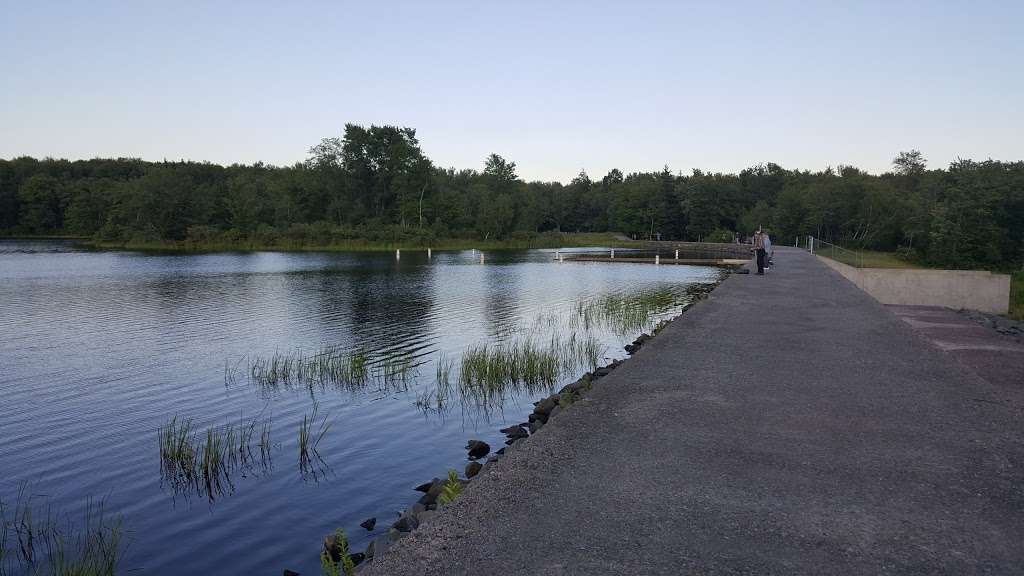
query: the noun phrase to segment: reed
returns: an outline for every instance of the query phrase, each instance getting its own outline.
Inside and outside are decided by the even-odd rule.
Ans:
[[[459,379],[460,389],[463,393],[484,398],[500,395],[511,389],[522,390],[532,393],[552,388],[566,373],[574,373],[583,368],[593,369],[599,362],[604,349],[599,340],[589,335],[580,338],[574,331],[568,340],[562,340],[553,335],[545,345],[540,345],[529,339],[516,341],[496,346],[485,344],[471,347],[463,353],[460,364]]]
[[[287,353],[276,352],[268,357],[253,356],[249,363],[249,381],[257,385],[269,389],[303,386],[309,388],[332,386],[351,389],[360,388],[373,378],[385,383],[404,382],[412,372],[412,360],[404,357],[385,358],[375,362],[364,350],[344,351],[337,347],[325,347],[312,354],[306,355],[300,350]],[[231,382],[233,377],[229,371],[225,382]]]
[[[597,328],[610,330],[619,335],[630,335],[649,330],[656,317],[681,307],[691,300],[688,295],[678,293],[675,289],[665,287],[626,293],[616,293],[604,295],[598,298],[582,299],[575,304],[573,313],[570,318],[570,328],[588,331]]]
[[[115,573],[124,551],[123,520],[119,515],[110,516],[106,514],[104,500],[87,500],[81,523],[57,511],[50,505],[38,506],[28,491],[27,485],[22,484],[13,508],[0,501],[0,575],[12,574],[98,576],[111,576]]]
[[[304,472],[311,470],[314,460],[323,461],[317,448],[331,426],[326,416],[319,416],[319,403],[314,400],[311,414],[302,416],[304,421],[300,424],[298,442],[300,470]]]
[[[270,432],[271,424],[269,417],[261,423],[258,418],[249,419],[241,418],[237,424],[231,423],[225,426],[209,426],[201,436],[190,419],[173,418],[158,429],[161,465],[161,480],[171,485],[177,493],[192,488],[212,499],[231,485],[231,476],[236,470],[243,469],[249,471],[268,468],[270,464],[271,446]],[[253,447],[257,426],[261,426],[261,435],[258,444],[260,455],[259,461],[254,456]]]

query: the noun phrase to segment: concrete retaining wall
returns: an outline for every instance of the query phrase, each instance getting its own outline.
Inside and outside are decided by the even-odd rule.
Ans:
[[[955,309],[968,309],[997,314],[1006,314],[1009,308],[1010,275],[979,271],[908,269],[855,268],[818,255],[819,260],[832,268],[883,304],[937,306]]]

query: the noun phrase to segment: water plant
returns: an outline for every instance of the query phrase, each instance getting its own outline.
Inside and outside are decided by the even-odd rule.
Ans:
[[[271,443],[270,439],[271,421],[269,417],[260,422],[257,418],[249,419],[241,418],[237,424],[231,423],[225,426],[209,426],[201,436],[190,419],[183,419],[176,416],[158,429],[161,466],[161,480],[171,485],[175,492],[183,492],[193,489],[208,496],[211,500],[230,486],[233,472],[240,469],[249,470],[264,469],[270,467]],[[261,457],[257,460],[254,456],[253,446],[257,426],[262,430],[258,442]]]
[[[649,330],[652,320],[658,316],[678,309],[690,300],[689,296],[672,287],[659,287],[651,289],[624,293],[613,293],[594,298],[585,298],[577,301],[570,322],[571,327],[588,331],[595,328],[602,328],[610,330],[619,335],[628,335]]]
[[[251,356],[248,372],[250,382],[269,390],[299,386],[307,388],[312,393],[316,389],[331,387],[346,389],[359,389],[373,381],[383,388],[404,387],[415,371],[416,366],[411,355],[403,354],[381,355],[375,359],[362,349],[345,351],[338,347],[328,346],[308,355],[299,350],[286,353],[276,351],[268,357]],[[226,384],[235,380],[229,369],[225,376]]]
[[[314,459],[322,462],[318,449],[319,444],[332,424],[327,421],[327,416],[319,416],[319,403],[314,400],[311,414],[302,416],[304,421],[300,424],[298,442],[300,470],[304,473],[312,470]]]
[[[106,514],[104,500],[90,500],[86,502],[82,522],[78,523],[58,512],[51,505],[37,506],[35,497],[30,495],[27,485],[22,484],[13,508],[0,501],[0,576],[11,574],[109,576],[114,574],[123,555],[125,544],[122,518],[118,515],[110,516]]]

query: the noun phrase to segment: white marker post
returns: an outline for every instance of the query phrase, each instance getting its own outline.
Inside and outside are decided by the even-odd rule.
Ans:
[[[396,260],[400,260],[400,249],[396,249]]]
[[[675,250],[675,259],[678,260],[679,258],[679,249]]]
[[[615,258],[615,250],[613,249],[612,248],[610,258],[613,259]]]
[[[656,255],[655,258],[655,265],[660,265],[660,255]]]
[[[481,250],[480,255],[480,264],[484,264],[485,259],[484,254]]]
[[[432,252],[431,248],[428,247],[427,252],[428,260],[432,258]]]

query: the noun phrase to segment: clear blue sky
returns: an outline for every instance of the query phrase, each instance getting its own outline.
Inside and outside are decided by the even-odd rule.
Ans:
[[[567,181],[582,168],[596,179],[615,166],[625,172],[656,169],[734,171],[769,160],[790,168],[819,170],[829,165],[852,164],[873,172],[885,171],[898,151],[918,147],[934,167],[957,158],[1024,160],[1024,2],[758,2],[362,2],[65,2],[0,0],[0,158],[23,155],[80,158],[120,156],[284,164],[300,161],[320,138],[340,135],[345,122],[414,126],[427,155],[442,167],[479,168],[491,151],[516,162],[523,178]]]

